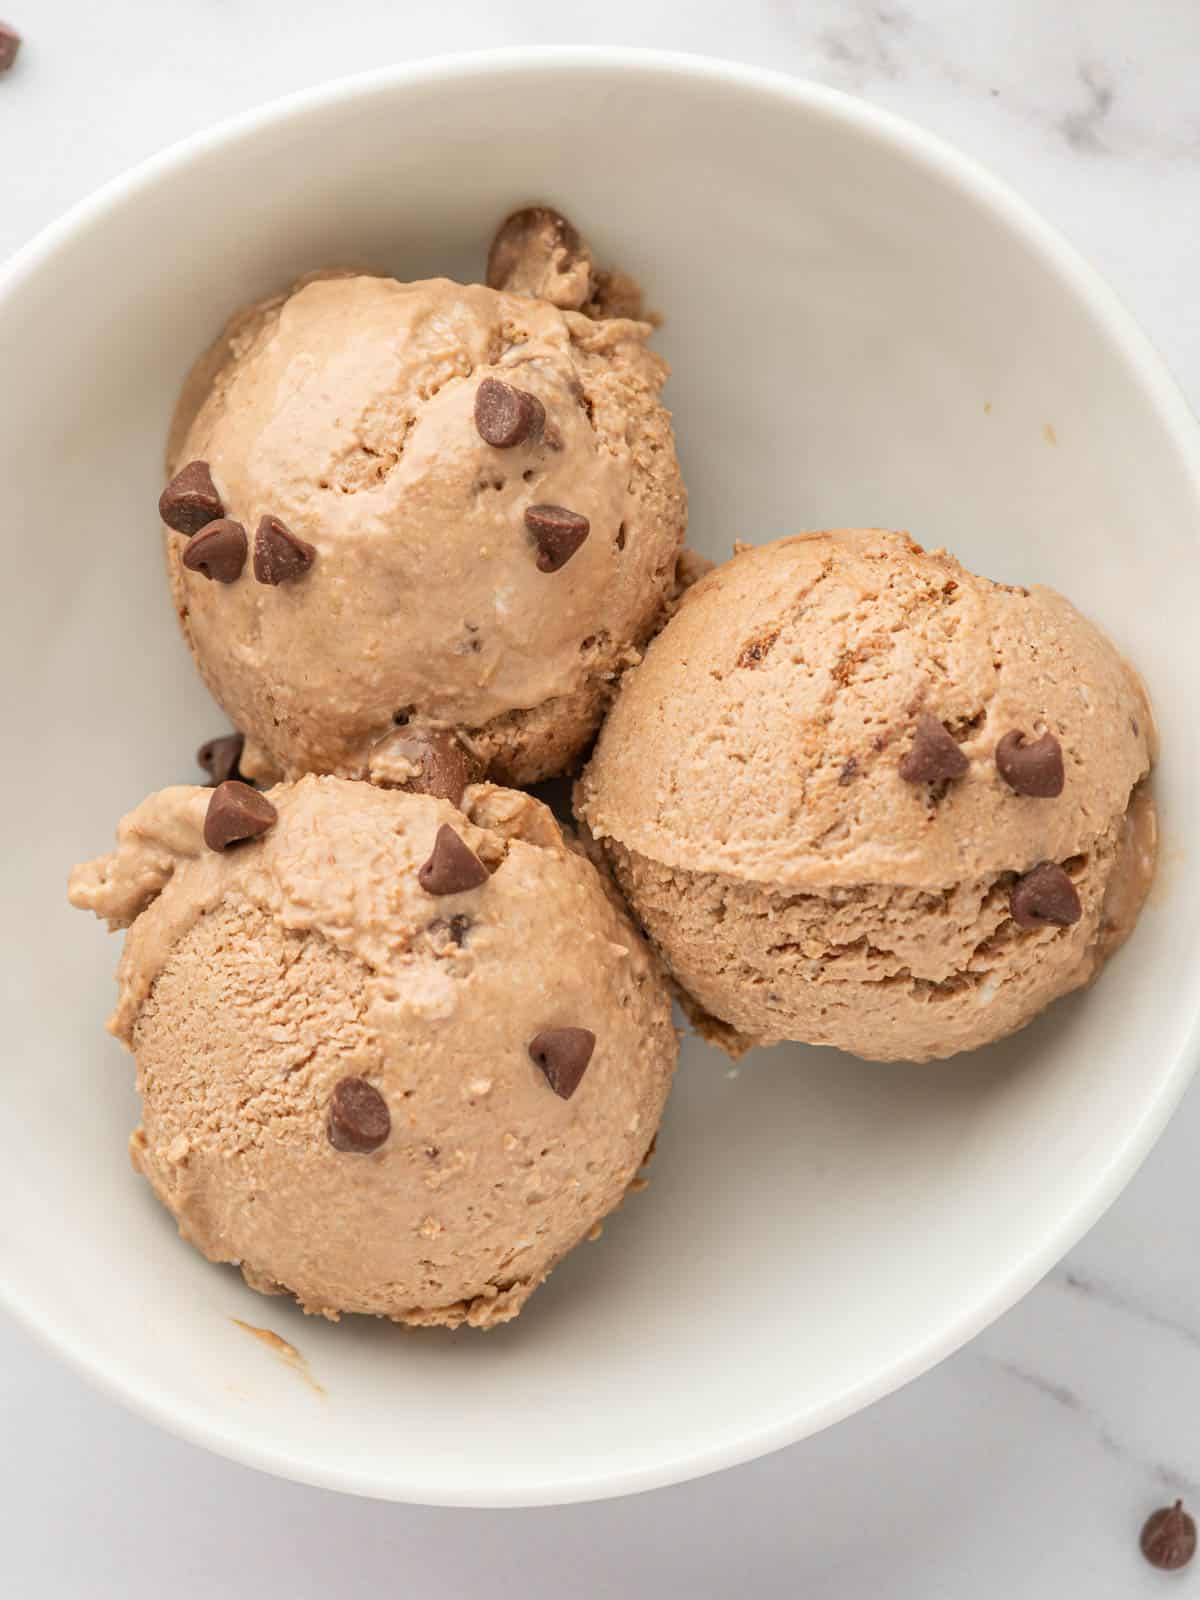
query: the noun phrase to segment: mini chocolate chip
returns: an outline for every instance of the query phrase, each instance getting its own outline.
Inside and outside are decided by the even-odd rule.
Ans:
[[[499,227],[489,251],[486,270],[486,282],[489,288],[516,292],[533,292],[551,269],[560,274],[569,272],[586,250],[579,233],[565,217],[549,207],[535,206],[522,209],[510,215]]]
[[[538,547],[537,568],[544,573],[556,572],[568,562],[588,537],[591,525],[586,517],[560,506],[541,504],[526,508],[524,520]]]
[[[1074,885],[1062,867],[1053,862],[1043,861],[1018,878],[1011,892],[1010,905],[1013,918],[1022,928],[1037,928],[1049,925],[1068,926],[1078,921],[1082,913],[1081,903]]]
[[[587,1029],[568,1027],[542,1030],[530,1042],[528,1048],[531,1058],[544,1073],[551,1088],[563,1099],[570,1099],[577,1088],[590,1062],[596,1043],[596,1035]]]
[[[224,516],[224,507],[213,482],[208,464],[200,459],[185,466],[170,482],[163,491],[159,501],[159,513],[161,520],[174,530],[189,536]]]
[[[1182,1501],[1177,1499],[1173,1506],[1159,1509],[1148,1518],[1141,1531],[1140,1548],[1146,1560],[1153,1566],[1161,1570],[1171,1571],[1178,1570],[1189,1564],[1195,1554],[1197,1543],[1197,1531],[1195,1522],[1191,1515],[1183,1509]]]
[[[226,584],[234,583],[241,576],[247,556],[248,542],[244,527],[234,520],[219,519],[208,524],[189,540],[182,557],[183,565],[190,570],[203,574],[206,578]]]
[[[448,921],[440,918],[429,924],[427,931],[436,954],[440,956],[444,955],[451,946],[460,948],[465,945],[468,933],[472,925],[471,919],[464,915],[456,915]]]
[[[1047,732],[1034,742],[1026,745],[1024,733],[1012,730],[1000,739],[995,750],[996,767],[1005,781],[1017,794],[1028,797],[1051,798],[1060,795],[1064,786],[1064,770],[1061,746],[1053,734]]]
[[[326,1129],[329,1142],[337,1151],[345,1153],[370,1153],[381,1147],[388,1139],[391,1129],[390,1113],[386,1101],[376,1088],[362,1077],[345,1077],[338,1082],[331,1097]]]
[[[930,713],[923,713],[918,717],[912,747],[899,763],[899,774],[904,781],[915,784],[960,779],[969,769],[969,761],[942,722]]]
[[[486,868],[450,825],[442,824],[439,828],[431,855],[418,871],[418,881],[422,889],[430,895],[441,896],[462,893],[478,887],[487,881],[489,875]]]
[[[230,779],[244,781],[239,766],[240,758],[244,748],[244,736],[238,732],[209,740],[198,749],[196,757],[197,764],[209,774],[209,786],[216,787]]]
[[[848,786],[859,773],[859,764],[858,759],[852,756],[845,761],[839,773],[838,782],[839,786]]]
[[[315,548],[295,535],[277,518],[271,515],[263,515],[256,530],[253,566],[255,578],[262,584],[274,586],[299,578],[312,566],[316,556]]]
[[[505,449],[513,447],[541,433],[545,420],[545,408],[536,396],[489,377],[482,381],[477,391],[474,408],[474,419],[477,430],[486,443],[496,448]]]
[[[244,783],[236,780],[227,780],[214,789],[207,810],[203,833],[205,843],[214,851],[222,851],[232,844],[257,837],[268,831],[277,820],[277,811],[266,797]]]
[[[15,63],[21,44],[21,37],[17,31],[7,24],[0,22],[0,73],[8,71]]]
[[[450,730],[411,728],[407,734],[390,736],[387,747],[389,757],[397,756],[418,766],[418,774],[396,786],[406,791],[445,798],[458,807],[467,785],[479,781],[483,768]]]

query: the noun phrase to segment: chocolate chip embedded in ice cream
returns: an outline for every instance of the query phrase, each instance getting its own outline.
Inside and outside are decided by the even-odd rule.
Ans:
[[[924,713],[918,718],[912,745],[899,764],[899,774],[904,781],[915,784],[954,780],[962,777],[969,769],[969,761],[942,722],[929,713]]]
[[[549,207],[533,206],[512,213],[501,225],[494,238],[487,260],[486,281],[490,288],[542,299],[565,309],[579,309],[591,293],[591,257],[587,246],[570,221]]]
[[[207,811],[204,826],[204,839],[209,848],[219,852],[236,843],[259,837],[270,829],[277,820],[277,813],[270,801],[256,790],[239,781],[227,780],[214,789]]]
[[[327,1136],[330,1144],[341,1153],[370,1153],[380,1148],[388,1139],[391,1131],[391,1119],[386,1100],[374,1086],[361,1077],[345,1077],[338,1082],[331,1098],[327,1122]]]
[[[488,378],[478,386],[474,407],[474,418],[476,429],[485,442],[499,449],[511,448],[540,434],[545,424],[545,409],[537,397],[501,381]]]
[[[259,583],[274,586],[297,579],[308,571],[316,558],[315,547],[294,535],[276,516],[264,515],[260,520],[256,532],[253,564],[255,577]]]
[[[1004,734],[996,746],[995,759],[998,771],[1009,787],[1022,796],[1041,798],[1053,798],[1061,794],[1064,786],[1064,770],[1061,744],[1049,731],[1035,741],[1027,743],[1021,730]]]
[[[536,564],[539,570],[546,573],[555,573],[569,561],[587,539],[590,529],[589,519],[562,506],[538,504],[527,508],[525,512],[525,523],[538,549]]]
[[[1013,918],[1019,926],[1029,929],[1050,925],[1071,926],[1079,920],[1082,910],[1078,892],[1064,869],[1056,863],[1043,861],[1021,876],[1013,887],[1010,901]]]
[[[578,1087],[594,1053],[596,1037],[591,1031],[576,1027],[560,1027],[540,1031],[530,1042],[528,1048],[530,1056],[544,1074],[551,1088],[561,1099],[570,1099]]]
[[[208,524],[190,539],[182,555],[182,566],[220,584],[232,584],[240,577],[246,563],[248,544],[245,529],[240,523],[227,519],[220,519]]]
[[[209,786],[217,787],[229,779],[242,780],[239,764],[244,748],[244,737],[238,732],[207,740],[198,750],[196,756],[197,764],[209,774]]]
[[[210,523],[222,518],[225,511],[212,479],[208,463],[196,459],[181,469],[163,491],[159,501],[160,519],[175,531],[191,536]]]
[[[419,870],[418,881],[426,893],[438,897],[463,893],[478,887],[487,881],[489,875],[486,867],[449,824],[444,824],[439,827],[431,855]]]
[[[451,730],[410,726],[396,731],[384,739],[372,754],[369,768],[372,781],[411,792],[440,796],[459,806],[466,787],[482,778],[482,766]]]

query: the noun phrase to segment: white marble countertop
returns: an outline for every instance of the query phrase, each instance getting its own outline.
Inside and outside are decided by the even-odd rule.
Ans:
[[[516,1513],[450,1512],[358,1502],[259,1477],[160,1434],[93,1392],[12,1324],[0,1319],[0,1494],[4,1508],[0,1589],[27,1597],[290,1596],[375,1593],[550,1596],[955,1597],[1138,1597],[1200,1576],[1163,1577],[1142,1563],[1135,1540],[1144,1515],[1177,1493],[1200,1503],[1200,1225],[1190,1152],[1200,1143],[1200,1097],[1193,1091],[1137,1180],[1069,1260],[1002,1321],[922,1381],[826,1434],[750,1466],[679,1488],[597,1506]],[[613,1],[587,10],[539,0],[445,0],[427,6],[368,0],[344,7],[286,5],[276,0],[107,0],[6,0],[11,20],[27,37],[18,68],[0,83],[0,258],[109,176],[197,128],[298,87],[381,63],[466,47],[553,42],[642,45],[690,50],[766,64],[861,94],[947,137],[1016,185],[1100,267],[1158,342],[1195,405],[1200,402],[1200,112],[1195,90],[1200,11],[1193,0],[871,0]]]

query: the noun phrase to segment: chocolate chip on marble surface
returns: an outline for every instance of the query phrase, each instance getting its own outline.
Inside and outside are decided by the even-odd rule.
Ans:
[[[418,871],[418,881],[422,889],[430,895],[439,896],[463,893],[478,887],[488,880],[488,870],[449,824],[442,824],[439,828],[431,855]]]
[[[1197,1543],[1197,1531],[1194,1519],[1183,1507],[1182,1500],[1176,1500],[1173,1506],[1161,1508],[1153,1513],[1144,1524],[1140,1536],[1140,1548],[1145,1558],[1152,1566],[1165,1571],[1178,1570],[1189,1564],[1195,1554]]]
[[[560,213],[548,207],[532,206],[513,212],[499,227],[489,251],[486,270],[486,286],[498,290],[519,290],[535,285],[541,275],[553,267],[561,274],[567,274],[585,252],[582,239],[575,227]]]
[[[209,774],[209,786],[216,787],[231,779],[244,781],[238,765],[244,748],[244,736],[238,732],[210,739],[200,747],[196,755],[197,764]]]
[[[255,577],[262,584],[274,586],[302,577],[312,565],[316,557],[315,547],[293,534],[276,516],[264,515],[260,520],[256,531],[253,568]]]
[[[248,544],[245,528],[238,522],[227,519],[219,519],[208,524],[189,540],[182,557],[183,565],[190,570],[198,572],[207,578],[226,584],[234,583],[241,576],[247,556]]]
[[[224,516],[224,507],[213,482],[208,464],[200,459],[186,465],[164,489],[159,501],[160,519],[174,530],[189,536]]]
[[[366,1080],[360,1077],[346,1077],[337,1082],[331,1098],[327,1122],[327,1136],[333,1148],[344,1153],[370,1153],[381,1147],[389,1137],[391,1128],[390,1112],[382,1094]]]
[[[388,755],[411,763],[419,769],[416,774],[396,786],[406,791],[445,798],[458,807],[467,785],[479,781],[483,768],[451,730],[411,728],[404,734],[391,736],[388,743]]]
[[[1027,744],[1022,731],[1011,731],[1000,738],[995,751],[996,767],[1005,781],[1018,795],[1041,798],[1053,798],[1061,794],[1064,786],[1064,769],[1061,746],[1054,734],[1046,732],[1037,740]]]
[[[477,430],[486,443],[498,449],[511,448],[540,434],[545,423],[545,410],[541,401],[535,396],[494,378],[487,378],[481,382],[477,391],[474,408],[474,419]]]
[[[591,1060],[597,1037],[589,1030],[573,1027],[542,1030],[529,1042],[528,1051],[535,1064],[541,1069],[553,1091],[563,1099],[570,1099],[576,1090]]]
[[[544,573],[556,572],[568,562],[588,537],[590,526],[588,518],[561,506],[541,504],[527,507],[524,517],[525,523],[538,548],[537,568]]]
[[[20,34],[8,24],[0,22],[0,73],[6,72],[14,65],[22,42]]]
[[[959,779],[969,769],[969,761],[942,722],[930,713],[924,713],[918,718],[911,748],[899,763],[899,774],[904,781],[915,784]]]
[[[1069,876],[1056,862],[1043,861],[1018,878],[1011,892],[1010,905],[1013,918],[1022,928],[1037,928],[1049,925],[1070,926],[1080,919],[1082,909],[1078,894]]]
[[[207,810],[203,833],[205,843],[214,851],[222,851],[233,844],[260,836],[269,830],[277,820],[277,811],[267,798],[243,782],[227,779],[214,789]]]

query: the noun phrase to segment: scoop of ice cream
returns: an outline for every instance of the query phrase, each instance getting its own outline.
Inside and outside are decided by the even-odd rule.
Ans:
[[[406,1323],[485,1326],[512,1318],[558,1260],[622,1199],[657,1130],[677,1052],[661,971],[588,860],[567,845],[550,813],[532,798],[482,784],[467,791],[461,812],[444,799],[312,776],[270,792],[175,787],[152,796],[121,824],[117,851],[72,873],[71,902],[128,929],[119,968],[119,1003],[110,1027],[135,1054],[144,1120],[131,1141],[132,1160],[179,1222],[180,1232],[212,1260],[237,1262],[254,1288],[294,1294],[309,1312],[374,1312]],[[220,851],[204,842],[223,791],[226,815],[276,813],[257,834]]]
[[[1152,764],[1153,722],[1142,686],[1106,638],[1055,591],[1006,587],[972,575],[945,552],[927,553],[904,535],[868,530],[805,535],[746,550],[696,584],[621,691],[577,792],[581,815],[608,853],[619,881],[679,982],[705,1011],[754,1043],[788,1038],[837,1045],[871,1058],[926,1059],[974,1047],[1021,1026],[1053,999],[1085,982],[1137,914],[1153,862],[1153,807],[1137,788]]]
[[[618,317],[601,320],[520,294],[438,280],[406,284],[380,277],[329,274],[237,316],[186,386],[172,434],[163,507],[168,565],[180,623],[207,685],[248,741],[242,769],[261,780],[313,771],[367,777],[375,747],[398,722],[456,730],[495,777],[528,783],[563,770],[590,739],[610,699],[612,682],[653,630],[672,584],[687,513],[668,415],[658,399],[668,369],[646,346],[649,324]]]

